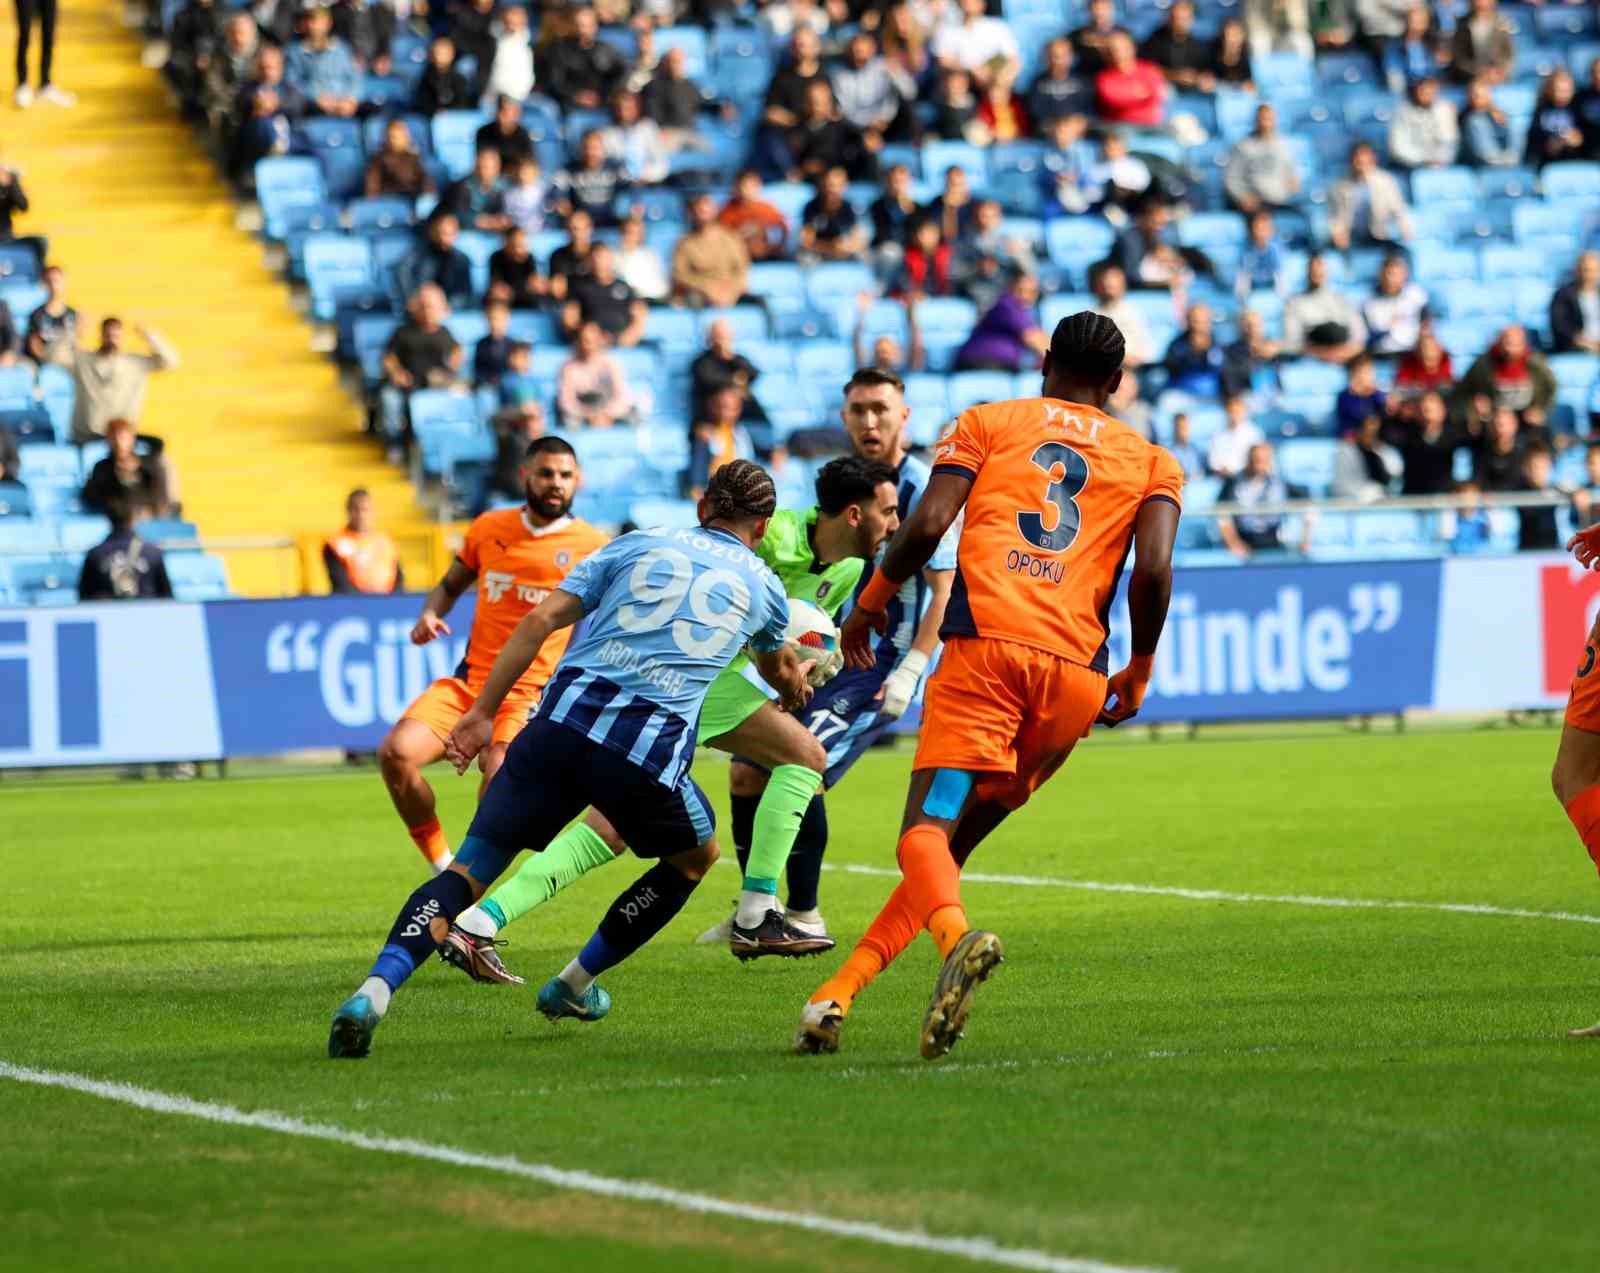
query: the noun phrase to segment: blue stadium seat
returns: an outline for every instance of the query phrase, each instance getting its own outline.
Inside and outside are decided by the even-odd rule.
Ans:
[[[1413,271],[1418,281],[1427,285],[1453,279],[1476,279],[1478,275],[1478,257],[1471,249],[1448,247],[1425,242],[1417,245],[1413,253]]]
[[[200,539],[197,524],[182,519],[164,518],[152,518],[141,524],[140,529],[141,535],[147,540],[163,545],[177,545],[196,542]]]
[[[1319,495],[1325,493],[1333,478],[1337,443],[1330,439],[1320,438],[1294,438],[1285,441],[1278,446],[1277,457],[1279,471],[1287,482],[1306,487]]]
[[[826,262],[815,266],[807,272],[805,282],[807,296],[811,304],[820,311],[829,312],[842,303],[854,304],[862,292],[877,292],[876,279],[869,267],[858,262]]]
[[[751,295],[762,297],[773,310],[789,313],[802,312],[808,308],[805,273],[798,265],[788,262],[759,262],[751,265],[746,288]]]
[[[1480,193],[1486,197],[1502,197],[1521,198],[1534,192],[1537,187],[1537,175],[1530,169],[1516,167],[1512,168],[1486,168],[1478,171],[1478,182]]]
[[[1058,292],[1042,296],[1039,304],[1040,326],[1047,332],[1052,332],[1061,319],[1081,311],[1094,309],[1098,303],[1093,294],[1088,292]]]
[[[32,247],[24,244],[0,243],[0,278],[8,282],[32,282],[38,279],[41,273],[38,257]]]
[[[420,155],[426,158],[431,155],[432,138],[427,116],[414,113],[398,115],[371,115],[363,121],[362,129],[364,146],[369,156],[378,153],[382,148],[385,133],[390,122],[396,118],[404,123]]]
[[[55,522],[53,528],[56,547],[68,552],[83,553],[96,546],[106,538],[112,528],[107,517],[96,515],[75,515],[61,518]],[[149,542],[160,542],[159,537],[150,532],[151,523],[147,520],[139,526],[140,537]]]
[[[342,299],[347,297],[371,295],[379,289],[370,240],[336,233],[321,233],[308,236],[304,246],[304,255],[307,284],[310,289],[313,315],[321,321],[333,320]]]
[[[485,112],[458,110],[441,112],[432,118],[430,126],[430,137],[433,154],[442,161],[451,180],[459,179],[472,170],[476,148],[476,133],[490,118]]]
[[[1597,15],[1593,7],[1569,5],[1553,6],[1533,10],[1534,29],[1538,36],[1549,40],[1553,43],[1565,43],[1584,37],[1593,37],[1597,30]]]
[[[286,208],[326,203],[327,193],[322,170],[316,159],[309,157],[283,156],[264,159],[257,163],[254,172],[257,199],[262,210],[265,233],[269,238],[280,241],[286,236],[283,218]]]
[[[780,182],[766,185],[763,190],[763,198],[773,206],[783,215],[790,226],[792,232],[796,232],[805,207],[815,196],[815,192],[808,184]]]
[[[13,594],[20,603],[26,605],[44,604],[43,593],[58,594],[49,600],[75,600],[77,583],[81,569],[81,558],[60,554],[47,556],[12,559],[9,564],[10,587]],[[63,596],[69,589],[72,597]]]
[[[774,53],[773,37],[766,28],[753,25],[720,24],[712,28],[709,51],[720,84],[729,64],[753,61],[763,64],[769,75]]]
[[[744,341],[765,339],[769,336],[767,316],[759,306],[751,304],[719,308],[709,308],[699,311],[696,327],[697,343],[703,344],[710,324],[719,319],[725,320],[731,325],[736,345]]]
[[[1224,141],[1231,145],[1250,133],[1253,128],[1256,111],[1260,104],[1260,99],[1256,95],[1220,87],[1215,96],[1215,108],[1218,130]]]
[[[1311,97],[1316,93],[1316,76],[1313,62],[1295,53],[1284,52],[1252,56],[1252,77],[1263,97],[1268,101],[1287,100]]]
[[[1458,201],[1473,202],[1481,196],[1475,171],[1465,167],[1447,167],[1435,169],[1419,169],[1411,174],[1412,199],[1419,205],[1445,201]]]
[[[1451,318],[1435,324],[1435,333],[1441,344],[1450,354],[1454,365],[1463,370],[1492,343],[1498,334],[1499,320],[1492,317],[1468,317],[1460,319]]]
[[[401,319],[391,314],[374,314],[357,317],[352,328],[352,352],[354,361],[360,366],[365,381],[368,385],[375,384],[382,376],[381,364],[383,353],[393,332],[399,327]]]
[[[795,375],[805,384],[826,386],[830,394],[835,386],[842,386],[855,371],[855,357],[851,346],[847,341],[818,340],[801,343],[794,348],[793,362]]]
[[[922,170],[924,179],[942,188],[947,170],[958,166],[964,170],[973,189],[982,188],[988,181],[987,159],[983,148],[966,142],[946,141],[926,142],[922,149]]]
[[[0,300],[6,303],[19,327],[25,327],[29,316],[48,299],[48,293],[43,284],[15,278],[0,280]]]
[[[954,416],[979,403],[1007,400],[1013,396],[1013,378],[1009,373],[989,371],[968,371],[956,373],[950,377],[948,385],[949,414]]]
[[[1480,250],[1480,276],[1486,284],[1504,279],[1532,277],[1537,278],[1547,273],[1549,264],[1537,250],[1526,246],[1511,244],[1488,244]]]
[[[1241,248],[1247,240],[1247,228],[1244,216],[1233,212],[1199,212],[1185,217],[1178,225],[1179,243],[1209,251],[1219,246]]]
[[[1046,230],[1046,246],[1049,259],[1056,264],[1075,272],[1075,282],[1083,285],[1088,268],[1108,256],[1116,235],[1108,223],[1098,217],[1088,216],[1059,218],[1048,223]]]
[[[1341,369],[1313,359],[1296,359],[1282,363],[1279,368],[1280,383],[1285,394],[1293,395],[1306,394],[1338,394],[1347,384],[1347,374]]]
[[[1352,543],[1356,549],[1380,549],[1392,553],[1413,553],[1429,545],[1432,540],[1423,516],[1413,511],[1378,511],[1360,513],[1352,519]]]
[[[1430,286],[1430,302],[1445,318],[1460,319],[1503,313],[1505,309],[1504,298],[1496,288],[1492,288],[1471,279],[1451,279]]]
[[[358,148],[347,147],[316,151],[316,157],[323,170],[325,184],[330,198],[336,202],[343,202],[355,196],[362,190],[368,161]]]
[[[762,340],[741,343],[737,348],[737,352],[745,357],[763,374],[770,372],[793,372],[795,363],[794,347],[789,343],[779,340]]]
[[[35,482],[76,485],[81,482],[80,458],[77,449],[70,445],[31,444],[19,448],[19,477],[31,487]]]
[[[57,527],[22,516],[11,516],[0,510],[0,574],[3,574],[5,562],[23,556],[45,556],[54,551],[59,543]],[[0,502],[6,498],[6,493],[0,493]]]
[[[361,235],[409,228],[413,221],[413,205],[410,199],[400,196],[380,196],[352,200],[346,205],[345,212],[352,233]]]
[[[1540,182],[1545,199],[1549,201],[1600,201],[1600,163],[1581,161],[1550,163],[1540,171]]]
[[[469,363],[473,351],[478,342],[488,335],[489,323],[486,314],[480,311],[466,311],[450,314],[444,321],[444,326],[466,351]]]
[[[222,558],[213,554],[195,551],[179,551],[166,553],[165,562],[168,576],[172,584],[174,599],[182,601],[200,601],[226,598],[231,595],[225,564]]]
[[[1566,54],[1569,68],[1574,77],[1582,83],[1587,81],[1593,61],[1600,59],[1600,44],[1591,40],[1570,45],[1566,50]]]
[[[463,426],[476,426],[478,422],[476,405],[468,395],[441,389],[428,389],[415,391],[408,398],[413,429],[419,438],[430,432],[444,432]]]
[[[314,152],[344,148],[362,152],[362,128],[357,120],[328,117],[315,117],[303,120],[295,126],[304,145]]]
[[[870,342],[884,335],[891,336],[905,348],[909,338],[907,314],[904,305],[895,300],[878,300],[862,313],[853,299],[838,302],[831,315],[835,332],[841,339],[850,340],[858,326],[864,339]]]
[[[1593,354],[1581,352],[1551,354],[1548,359],[1549,367],[1556,379],[1561,393],[1585,394],[1595,382],[1600,371],[1600,363]]]
[[[635,501],[628,506],[628,518],[641,528],[663,527],[673,529],[690,529],[698,525],[697,506],[693,501],[678,499],[649,499]]]
[[[799,370],[793,373],[776,372],[761,376],[755,383],[752,392],[756,399],[769,414],[776,411],[805,409],[809,418],[821,409],[820,395],[817,391],[819,376],[814,372],[809,374]]]
[[[683,49],[685,61],[685,73],[691,80],[702,81],[709,77],[709,64],[707,40],[705,31],[697,26],[682,25],[658,28],[655,32],[655,45],[658,55],[663,56],[672,48]]]
[[[970,334],[979,316],[976,306],[972,301],[959,297],[933,297],[921,301],[916,308],[916,320],[919,334],[923,336],[948,334],[957,335],[963,340]]]
[[[557,336],[554,316],[542,311],[528,310],[512,310],[508,327],[508,334],[512,340],[524,342],[533,345],[548,344],[556,340]]]

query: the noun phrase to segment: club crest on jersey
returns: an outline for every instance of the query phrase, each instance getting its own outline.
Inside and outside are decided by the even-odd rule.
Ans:
[[[821,601],[828,595],[831,590],[831,581],[823,580],[818,583],[815,592],[815,596],[817,600]]]
[[[561,550],[556,554],[555,561],[557,566],[564,570],[570,565],[572,558],[571,552],[566,550]]]

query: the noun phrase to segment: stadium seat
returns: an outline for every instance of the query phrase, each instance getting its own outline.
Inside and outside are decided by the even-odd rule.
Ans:
[[[805,282],[807,298],[818,311],[831,312],[842,303],[853,305],[862,292],[877,293],[876,280],[870,268],[863,264],[851,262],[827,262],[812,267],[806,274]]]
[[[1480,193],[1486,197],[1502,197],[1521,198],[1533,192],[1537,186],[1537,176],[1532,170],[1518,167],[1508,168],[1487,168],[1479,170],[1477,175]]]
[[[795,350],[791,344],[778,340],[762,340],[741,343],[737,348],[737,352],[745,357],[763,374],[770,372],[793,372],[795,364]]]
[[[1013,377],[1007,373],[990,371],[958,372],[949,378],[948,387],[949,415],[958,415],[972,406],[987,402],[1002,401],[1013,396]]]
[[[464,349],[469,360],[477,343],[489,334],[489,322],[487,317],[482,311],[451,313],[444,321],[444,326]]]
[[[1324,495],[1333,480],[1336,449],[1338,444],[1330,439],[1318,438],[1297,438],[1286,440],[1279,445],[1277,454],[1278,468],[1285,481],[1291,484],[1305,487],[1315,495]]]
[[[1471,249],[1448,247],[1426,242],[1418,244],[1413,253],[1413,269],[1418,282],[1429,285],[1451,279],[1476,279],[1478,275],[1478,258]]]
[[[1545,199],[1553,203],[1564,201],[1589,202],[1600,201],[1600,163],[1581,161],[1549,163],[1539,174],[1540,183]]]
[[[666,350],[684,353],[697,350],[700,344],[696,315],[688,311],[656,305],[649,310],[645,326],[644,339],[657,343]]]
[[[1177,226],[1179,243],[1209,251],[1217,247],[1242,248],[1247,238],[1247,228],[1244,216],[1233,212],[1201,212],[1186,216]]]
[[[971,332],[979,317],[976,306],[972,301],[959,297],[931,297],[920,302],[916,308],[916,324],[921,337],[949,335],[958,336],[963,342]]]
[[[855,371],[855,357],[850,344],[843,341],[819,340],[798,344],[793,351],[794,373],[802,383],[827,386],[831,393],[834,386],[842,386]]]
[[[1412,198],[1418,205],[1442,202],[1473,202],[1481,196],[1475,171],[1465,167],[1448,167],[1433,169],[1419,169],[1411,174]]]
[[[922,171],[924,180],[943,188],[946,172],[951,168],[959,167],[965,171],[972,189],[979,189],[987,183],[988,177],[987,159],[983,148],[966,142],[948,141],[934,141],[923,144],[922,152]]]
[[[697,342],[703,344],[710,324],[720,319],[728,322],[732,328],[736,346],[742,341],[767,339],[769,333],[766,313],[758,306],[750,303],[729,307],[704,309],[698,313],[696,328]]]
[[[308,237],[304,246],[306,280],[311,294],[311,308],[314,316],[323,321],[332,321],[342,300],[351,296],[368,296],[379,290],[371,242],[365,238],[335,233],[318,233]]]
[[[447,173],[452,180],[460,179],[472,170],[476,147],[476,133],[490,118],[485,112],[457,110],[440,112],[432,118],[430,126],[430,139],[433,154],[443,162]]]
[[[164,557],[175,600],[192,602],[227,598],[231,595],[225,563],[222,558],[210,553],[191,551],[168,552]]]
[[[19,448],[19,474],[24,483],[30,485],[39,480],[55,483],[79,484],[82,478],[79,454],[75,447],[63,444],[58,445],[33,444]]]
[[[1549,369],[1555,377],[1561,393],[1586,394],[1595,381],[1600,370],[1600,362],[1593,354],[1581,352],[1551,354],[1548,359]]]
[[[0,280],[30,282],[39,279],[41,271],[37,254],[31,246],[24,244],[0,243]]]
[[[663,527],[671,529],[688,529],[698,525],[696,504],[689,500],[659,499],[634,500],[628,507],[628,518],[636,525],[642,528]]]
[[[264,159],[257,163],[254,172],[256,196],[262,211],[265,234],[271,239],[282,241],[286,233],[283,216],[287,208],[327,202],[327,192],[322,170],[316,159],[310,157],[283,156]]]
[[[1480,317],[1504,312],[1504,299],[1499,290],[1470,279],[1453,279],[1430,286],[1430,305],[1446,318],[1457,319]],[[1525,249],[1510,249],[1517,252]]]
[[[1049,222],[1046,229],[1046,246],[1049,259],[1056,264],[1075,272],[1075,283],[1084,284],[1088,268],[1108,255],[1116,236],[1110,225],[1098,217],[1062,217]]]
[[[1421,549],[1430,537],[1426,533],[1423,517],[1414,511],[1372,511],[1355,515],[1352,525],[1352,542],[1355,548],[1380,548],[1392,551],[1415,551]]]
[[[1346,372],[1340,368],[1312,359],[1296,359],[1282,363],[1279,368],[1280,383],[1285,394],[1291,395],[1308,394],[1330,394],[1335,395],[1345,387],[1348,378]]]
[[[1480,250],[1480,276],[1486,284],[1506,279],[1536,278],[1548,271],[1548,263],[1536,249],[1514,244],[1488,244]]]
[[[1098,302],[1091,292],[1058,292],[1040,297],[1039,310],[1041,327],[1047,332],[1052,332],[1061,319],[1081,311],[1094,309]]]
[[[400,196],[380,196],[351,200],[344,209],[351,233],[359,235],[409,228],[413,221],[413,205],[411,200]]]
[[[390,123],[396,119],[404,123],[419,154],[425,158],[432,154],[432,138],[428,120],[424,115],[413,113],[404,113],[397,115],[370,115],[363,121],[362,129],[364,146],[369,156],[377,154],[382,148],[385,134]]]
[[[909,340],[908,316],[905,307],[898,301],[878,300],[863,312],[859,310],[855,300],[838,302],[832,314],[835,332],[842,339],[849,340],[858,326],[864,340],[871,342],[885,335],[891,336],[905,348]]]
[[[76,600],[76,586],[81,569],[81,558],[60,554],[50,556],[11,559],[7,570],[12,593],[22,605],[44,604],[47,600],[56,602]]]
[[[28,489],[7,485],[0,487],[0,519],[31,519],[34,512],[33,496]]]
[[[654,34],[655,47],[658,56],[664,57],[669,50],[676,48],[682,50],[684,54],[686,77],[701,83],[709,79],[709,64],[707,38],[704,30],[697,26],[681,25],[657,28]]]

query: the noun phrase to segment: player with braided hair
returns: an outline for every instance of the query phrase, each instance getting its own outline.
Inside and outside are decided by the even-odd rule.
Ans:
[[[933,477],[844,624],[841,640],[849,667],[870,666],[874,632],[883,630],[887,601],[931,556],[950,525],[965,511],[953,588],[941,630],[945,654],[926,688],[921,732],[898,847],[903,880],[840,970],[806,1004],[794,1042],[796,1052],[835,1052],[846,1013],[861,990],[926,927],[944,958],[921,1032],[921,1053],[928,1060],[944,1056],[960,1036],[978,986],[1003,959],[999,937],[969,926],[960,895],[960,869],[973,849],[1057,770],[1096,722],[1112,726],[1136,714],[1146,693],[1171,591],[1171,563],[1183,477],[1176,459],[1103,411],[1121,379],[1125,340],[1113,320],[1082,311],[1058,323],[1043,361],[1042,397],[979,405],[962,413],[935,448]],[[1127,666],[1108,679],[1108,614],[1131,546],[1135,557],[1128,590],[1133,652]]]

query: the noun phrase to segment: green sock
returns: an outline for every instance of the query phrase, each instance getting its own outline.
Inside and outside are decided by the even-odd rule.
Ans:
[[[591,870],[611,862],[615,856],[603,838],[586,823],[579,822],[566,830],[541,852],[530,855],[518,871],[496,889],[493,898],[479,904],[502,927],[550,900],[557,893]]]
[[[744,876],[744,888],[749,891],[774,894],[808,806],[818,789],[822,778],[816,771],[804,766],[781,765],[774,768],[755,812],[753,837]]]

